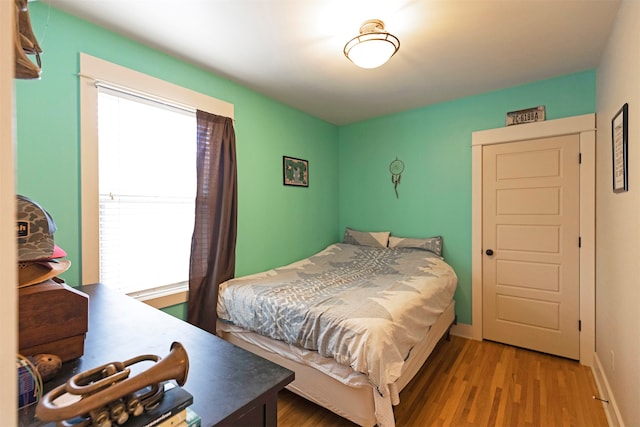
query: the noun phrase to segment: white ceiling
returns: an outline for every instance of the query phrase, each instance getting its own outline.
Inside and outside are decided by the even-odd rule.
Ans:
[[[254,0],[50,0],[51,5],[203,68],[329,122],[339,125],[597,67],[618,7],[618,0]],[[401,39],[400,51],[386,64],[374,70],[359,69],[343,56],[344,43],[358,34],[361,23],[369,19],[383,19],[387,30]]]

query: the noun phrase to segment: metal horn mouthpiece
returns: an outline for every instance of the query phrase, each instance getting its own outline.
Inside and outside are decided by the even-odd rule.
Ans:
[[[87,416],[93,418],[92,413],[104,412],[104,408],[113,408],[117,406],[115,418],[127,421],[122,412],[123,407],[134,416],[139,415],[144,407],[156,404],[162,396],[162,381],[175,380],[181,387],[186,381],[189,367],[188,354],[180,342],[173,342],[169,354],[164,358],[152,355],[142,355],[123,362],[112,362],[76,375],[67,382],[44,395],[37,405],[35,414],[38,419],[44,422],[69,420],[73,418]],[[157,362],[148,369],[130,378],[130,365],[147,360]],[[64,394],[80,396],[71,403],[62,406],[53,402]],[[143,393],[136,393],[147,389],[151,389]]]

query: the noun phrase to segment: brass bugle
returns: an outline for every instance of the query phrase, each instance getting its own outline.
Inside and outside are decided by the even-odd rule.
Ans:
[[[82,395],[81,399],[65,406],[59,406],[53,403],[57,398],[66,393],[74,394],[69,388],[73,389],[77,387],[82,390],[84,386],[77,386],[84,383],[82,373],[74,377],[73,386],[69,387],[69,382],[57,387],[42,397],[37,406],[35,415],[39,420],[47,422],[54,421],[62,421],[85,415],[92,411],[105,406],[117,400],[149,386],[173,379],[181,386],[186,382],[189,367],[188,354],[180,342],[172,342],[169,355],[161,359],[150,368],[132,377],[120,380],[108,381],[100,380],[97,391],[89,385],[90,394]],[[91,376],[102,368],[107,369],[108,365],[123,366],[119,361],[85,372],[85,376]]]

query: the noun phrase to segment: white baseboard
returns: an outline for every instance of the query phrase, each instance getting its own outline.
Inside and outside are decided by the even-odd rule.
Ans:
[[[595,362],[591,368],[593,373],[597,388],[600,394],[599,398],[609,401],[607,402],[602,402],[603,407],[610,427],[625,427],[619,412],[615,399],[603,370],[600,360],[597,353],[595,353],[593,358]]]
[[[472,325],[467,324],[457,323],[452,326],[450,333],[453,335],[458,336],[469,339],[473,339],[473,329]]]

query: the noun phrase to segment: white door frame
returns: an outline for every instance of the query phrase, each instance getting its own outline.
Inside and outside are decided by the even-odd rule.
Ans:
[[[471,335],[473,339],[482,340],[483,335],[482,326],[482,204],[482,146],[486,145],[512,142],[571,134],[579,134],[581,159],[580,176],[580,235],[581,239],[580,260],[580,314],[581,324],[580,347],[580,362],[585,365],[592,366],[595,349],[595,163],[596,117],[594,113],[580,116],[486,130],[472,133],[472,326]]]

